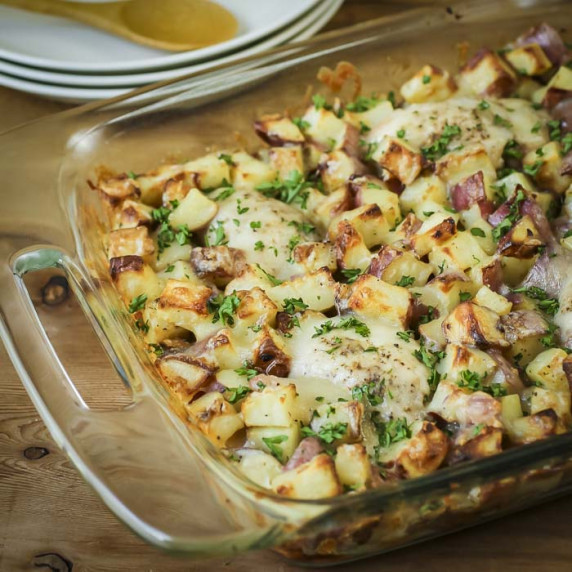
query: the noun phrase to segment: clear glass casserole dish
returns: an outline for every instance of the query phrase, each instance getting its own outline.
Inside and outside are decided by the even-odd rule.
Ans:
[[[252,121],[262,113],[281,110],[300,101],[320,66],[348,60],[360,68],[366,91],[395,89],[421,65],[429,62],[451,69],[456,65],[458,43],[469,41],[471,48],[500,45],[534,24],[545,21],[560,29],[572,20],[572,4],[562,1],[506,0],[421,9],[269,53],[209,72],[137,92],[134,96],[72,110],[11,131],[0,137],[0,172],[3,176],[0,242],[2,282],[0,328],[5,345],[26,388],[53,437],[108,506],[129,527],[148,542],[170,552],[199,557],[270,547],[301,563],[320,564],[341,562],[379,553],[472,525],[569,491],[572,487],[572,434],[559,436],[382,489],[320,501],[300,501],[279,497],[245,480],[198,431],[185,425],[161,385],[111,283],[102,242],[103,215],[98,197],[85,184],[102,165],[114,170],[147,170],[162,160],[172,161],[200,155],[210,146],[232,146],[236,131],[248,137]],[[105,413],[89,407],[67,374],[41,326],[24,283],[25,274],[46,269],[62,269],[132,398],[130,404]]]

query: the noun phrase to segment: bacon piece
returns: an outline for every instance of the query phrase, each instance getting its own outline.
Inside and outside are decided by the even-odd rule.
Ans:
[[[315,437],[308,437],[301,440],[291,457],[283,469],[285,472],[296,468],[301,465],[310,461],[316,456],[324,451],[324,449],[319,439]]]
[[[492,214],[494,209],[493,203],[487,198],[485,190],[483,171],[478,172],[464,179],[452,187],[450,191],[451,200],[454,208],[458,211],[469,209],[473,204],[478,204],[481,212],[482,216],[487,216]]]
[[[547,57],[554,65],[559,66],[565,63],[569,58],[565,44],[557,31],[546,23],[542,23],[530,29],[518,38],[515,43],[515,47],[520,47],[528,44],[535,43],[541,46]]]

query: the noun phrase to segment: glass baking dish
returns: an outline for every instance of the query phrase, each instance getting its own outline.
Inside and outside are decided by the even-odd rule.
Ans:
[[[242,145],[253,150],[257,144],[249,126],[263,112],[277,112],[299,104],[320,67],[346,60],[360,67],[365,92],[395,89],[425,62],[455,69],[460,44],[467,41],[472,51],[482,45],[499,46],[537,22],[546,21],[559,29],[572,23],[572,3],[562,0],[496,0],[418,9],[243,60],[235,64],[137,91],[133,95],[72,110],[15,129],[0,136],[1,211],[0,240],[1,268],[0,331],[15,368],[54,439],[118,518],[146,541],[169,552],[196,558],[270,547],[301,563],[317,565],[340,562],[380,553],[478,523],[572,490],[572,434],[557,436],[478,461],[463,464],[387,488],[320,501],[298,501],[277,496],[243,478],[198,431],[188,427],[162,387],[110,281],[102,241],[104,218],[98,198],[85,183],[101,169],[144,171],[162,162],[199,156],[208,148],[233,147],[240,132]],[[61,363],[38,318],[24,282],[25,274],[48,269],[62,270],[130,395],[129,404],[103,411],[88,406]]]

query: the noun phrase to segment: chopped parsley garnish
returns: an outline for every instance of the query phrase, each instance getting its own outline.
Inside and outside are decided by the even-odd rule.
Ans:
[[[222,153],[220,153],[217,158],[223,161],[228,165],[230,166],[234,166],[231,155]]]
[[[240,215],[244,214],[250,210],[250,208],[248,207],[242,207],[241,204],[241,199],[237,199],[237,213]]]
[[[217,226],[214,230],[214,242],[207,238],[207,246],[218,246],[225,245],[229,242],[226,237],[222,221],[217,221]],[[212,227],[211,230],[212,233]]]
[[[250,224],[250,228],[254,230],[259,229],[260,229],[262,225],[261,221],[251,221]]]
[[[396,108],[397,106],[396,102],[395,95],[394,91],[390,91],[388,94],[387,99],[391,104],[393,108]]]
[[[129,171],[127,174],[128,178],[133,180],[136,179],[137,176],[136,175],[133,171]]]
[[[332,354],[340,348],[342,344],[342,339],[338,337],[335,337],[332,341],[334,345],[328,350],[326,350],[326,353],[330,355]]]
[[[333,443],[336,439],[342,439],[345,435],[347,431],[348,425],[347,423],[335,423],[329,422],[321,426],[317,432],[313,431],[310,427],[302,427],[301,432],[305,437],[312,436],[316,436],[326,443],[329,444]]]
[[[182,246],[186,244],[190,244],[192,235],[189,229],[187,224],[184,224],[177,227],[177,231],[175,234],[175,238],[178,244]]]
[[[460,302],[465,302],[471,299],[472,298],[472,294],[469,292],[460,292],[459,295]]]
[[[259,240],[255,243],[254,248],[255,251],[260,251],[264,250],[265,246],[263,242]]]
[[[364,96],[358,96],[354,101],[349,103],[345,106],[346,110],[353,112],[364,112],[369,110],[377,106],[381,99],[373,96],[369,98]]]
[[[159,357],[163,355],[164,354],[164,350],[162,346],[158,344],[149,344],[155,354]]]
[[[397,137],[402,139],[403,138],[405,137],[406,131],[403,129],[401,129],[397,131]]]
[[[503,127],[507,128],[511,128],[513,125],[512,123],[501,116],[497,114],[495,114],[493,118],[493,121],[494,125]]]
[[[435,319],[435,314],[436,308],[433,306],[429,305],[427,308],[427,313],[420,317],[419,322],[420,324],[424,324],[429,322]]]
[[[278,461],[283,462],[283,452],[280,444],[288,440],[288,435],[277,435],[272,437],[262,437],[262,440],[268,448],[270,452]]]
[[[312,186],[312,183],[304,180],[303,176],[298,170],[292,170],[285,179],[281,180],[278,178],[271,182],[263,183],[255,188],[264,194],[263,195],[277,199],[288,204],[297,204],[304,210],[307,206],[307,201],[309,194],[308,188]]]
[[[349,284],[355,282],[358,277],[364,273],[364,271],[358,268],[350,268],[346,269],[341,269],[341,274],[347,279],[347,283]]]
[[[537,160],[531,165],[528,164],[523,166],[523,172],[533,177],[535,177],[544,163],[542,160]]]
[[[324,96],[320,94],[316,94],[312,96],[312,101],[313,103],[315,108],[318,110],[322,109],[322,108],[327,110],[332,108],[331,107],[331,106],[327,104],[326,100]]]
[[[318,327],[315,327],[315,332],[313,338],[323,335],[337,329],[341,329],[345,330],[354,329],[357,334],[363,337],[366,337],[370,335],[370,329],[366,324],[354,317],[348,317],[335,324],[333,324],[332,320],[328,320]]]
[[[256,264],[257,267],[271,283],[273,286],[277,286],[283,283],[282,282],[282,281],[278,279],[274,276],[266,271],[257,263]]]
[[[527,198],[523,191],[519,189],[516,194],[514,200],[510,206],[509,213],[492,231],[492,237],[497,242],[511,229],[513,225],[520,217],[520,204]]]
[[[226,398],[229,403],[234,404],[243,399],[246,395],[252,391],[248,386],[241,385],[235,388],[227,388],[227,392],[228,394]]]
[[[445,357],[445,351],[433,351],[426,348],[423,338],[420,339],[420,349],[413,352],[413,355],[430,370],[428,381],[429,385],[432,390],[435,390],[441,379],[439,372],[437,372],[436,367],[440,360]]]
[[[411,338],[414,334],[415,333],[411,330],[408,330],[404,331],[398,331],[396,334],[399,338],[406,342],[410,342]]]
[[[415,278],[411,276],[402,276],[395,284],[396,286],[405,287],[411,286],[415,281]]]
[[[140,318],[136,320],[135,325],[138,330],[144,333],[148,333],[150,328],[149,322],[148,321],[144,321]]]
[[[557,329],[556,325],[551,323],[549,326],[548,330],[545,335],[540,338],[542,345],[548,348],[554,347],[555,345],[554,335]]]
[[[169,273],[173,271],[175,267],[174,264],[169,264],[165,270],[166,273]]]
[[[433,161],[437,160],[448,152],[448,146],[453,138],[458,137],[461,133],[461,128],[457,125],[452,125],[446,124],[441,135],[432,145],[421,148],[421,152],[426,159]]]
[[[483,100],[478,104],[478,108],[481,110],[486,110],[490,108],[490,104],[485,100]]]
[[[376,421],[375,425],[378,432],[379,445],[384,448],[386,448],[395,443],[411,437],[411,429],[408,424],[406,418],[400,418],[396,419],[393,419],[386,422]]]
[[[143,309],[146,303],[148,297],[147,294],[141,294],[132,299],[129,305],[128,309],[129,313],[134,313]]]
[[[486,378],[486,374],[480,375],[476,372],[469,370],[464,370],[460,372],[460,378],[457,384],[460,388],[468,389],[474,392],[479,391],[487,393],[494,397],[501,397],[507,395],[507,390],[501,385],[497,383],[488,386],[483,384],[484,379]]]
[[[383,379],[379,385],[374,381],[369,382],[359,386],[354,386],[352,389],[352,399],[359,401],[365,401],[369,402],[373,406],[378,405],[382,403],[382,398],[378,391],[379,387],[383,387]]]
[[[248,382],[260,372],[253,368],[252,364],[247,361],[243,361],[243,366],[239,368],[234,370],[239,376],[245,376]]]
[[[222,201],[228,198],[233,195],[236,191],[234,187],[229,185],[228,186],[228,183],[221,187],[220,192],[214,198],[215,201]],[[226,183],[226,181],[223,182]]]
[[[283,300],[283,307],[285,312],[291,315],[295,314],[297,312],[302,312],[309,307],[301,298],[287,298]]]
[[[535,134],[539,132],[542,126],[541,122],[539,120],[531,129],[531,133]]]
[[[537,301],[537,307],[550,316],[554,316],[559,310],[559,301],[555,298],[549,297],[546,291],[536,286],[531,286],[529,287],[523,287],[511,290],[515,293],[522,293],[534,300]]]
[[[481,423],[481,424],[476,425],[473,430],[473,436],[475,437],[479,435],[484,427],[485,427],[485,425]]]
[[[426,84],[430,83],[431,79],[431,76],[427,75],[423,75],[422,79],[422,83],[425,84]]]
[[[237,295],[235,290],[231,295],[225,296],[221,293],[207,301],[207,307],[210,313],[214,314],[212,321],[214,323],[220,321],[226,325],[233,326],[235,322],[234,315],[241,301]]]
[[[302,131],[310,127],[310,123],[300,117],[294,117],[293,119],[292,117],[292,122]]]
[[[359,142],[360,146],[365,147],[364,158],[366,160],[370,160],[374,157],[373,156],[378,148],[378,143],[376,142],[368,142],[363,139],[362,138]]]
[[[476,227],[472,227],[474,228],[471,228],[470,232],[473,236],[482,237],[486,237],[485,231],[480,228]]]
[[[359,128],[360,134],[364,134],[370,131],[371,131],[371,127],[370,127],[362,121],[360,121],[359,124]]]
[[[291,226],[295,228],[299,231],[305,234],[309,234],[315,231],[316,227],[315,226],[311,224],[306,222],[290,221],[287,226]]]
[[[507,158],[522,159],[524,153],[520,149],[519,144],[513,139],[507,142],[504,148],[503,153],[503,157],[506,161]]]

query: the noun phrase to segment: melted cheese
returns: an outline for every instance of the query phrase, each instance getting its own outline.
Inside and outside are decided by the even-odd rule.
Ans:
[[[527,100],[513,99],[487,100],[489,108],[480,110],[481,99],[470,97],[461,97],[439,102],[413,104],[403,109],[397,109],[373,127],[367,139],[369,143],[380,143],[386,136],[393,137],[401,130],[405,131],[404,140],[418,149],[431,145],[436,136],[442,133],[446,125],[458,125],[461,129],[461,133],[451,141],[450,148],[479,144],[484,147],[496,169],[503,165],[502,153],[507,141],[514,139],[527,151],[537,148],[547,142],[546,130],[532,130],[540,120],[543,125],[549,118],[545,112],[535,110]]]
[[[289,279],[293,272],[292,267],[288,260],[291,256],[292,244],[316,240],[316,233],[302,233],[293,223],[303,224],[306,220],[301,211],[276,199],[268,198],[256,191],[238,191],[219,203],[219,211],[207,230],[207,236],[212,244],[218,225],[222,226],[228,246],[242,250],[248,263],[260,265],[263,269],[281,280]],[[262,247],[255,248],[256,243],[261,243]]]

